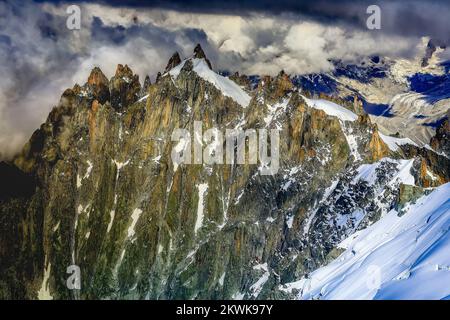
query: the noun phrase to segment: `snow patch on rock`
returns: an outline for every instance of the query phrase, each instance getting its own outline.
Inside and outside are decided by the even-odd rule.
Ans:
[[[357,168],[357,174],[353,180],[353,183],[355,183],[359,180],[363,180],[367,182],[369,186],[373,186],[377,180],[377,172],[383,163],[387,162],[392,163],[397,165],[397,173],[393,177],[389,183],[391,185],[398,182],[409,185],[415,185],[415,177],[411,174],[411,170],[414,160],[415,159],[403,160],[396,160],[388,158],[384,158],[379,161],[375,163],[369,164],[364,164]]]
[[[44,269],[43,281],[42,282],[41,287],[38,292],[38,299],[41,300],[53,300],[53,297],[50,292],[49,283],[49,279],[51,271],[51,263],[47,261],[47,256],[45,260],[46,261],[46,265]]]
[[[198,188],[198,201],[197,212],[197,216],[194,228],[194,233],[197,234],[197,231],[202,227],[204,218],[204,203],[205,195],[207,191],[208,187],[208,183],[202,183],[197,186]]]
[[[383,142],[389,147],[389,149],[393,151],[397,151],[399,148],[399,146],[408,144],[416,146],[418,145],[411,140],[412,139],[406,138],[397,138],[385,135],[380,132],[379,133],[380,138],[384,141]]]
[[[321,99],[310,99],[302,96],[308,106],[312,108],[318,109],[323,111],[327,114],[338,118],[343,121],[355,121],[359,118],[355,113],[333,102],[327,100]]]
[[[130,226],[127,231],[127,236],[128,238],[132,238],[135,234],[135,227],[138,220],[143,211],[141,209],[137,208],[135,208],[131,216],[132,220],[132,222]]]

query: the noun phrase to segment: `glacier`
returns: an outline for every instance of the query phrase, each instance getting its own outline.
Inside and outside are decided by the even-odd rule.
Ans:
[[[306,277],[298,281],[282,285],[280,289],[287,292],[296,292],[299,299],[433,299],[446,299],[450,298],[450,191],[450,182],[435,189],[429,194],[421,197],[415,204],[410,204],[405,207],[401,215],[396,210],[392,210],[378,221],[364,230],[358,231],[340,243],[339,247],[345,250],[339,257],[329,264],[316,270]]]

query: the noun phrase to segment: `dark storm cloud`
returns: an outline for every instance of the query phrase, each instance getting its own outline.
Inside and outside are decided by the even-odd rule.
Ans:
[[[104,24],[101,18],[94,16],[90,27],[91,31],[91,41],[99,43],[113,43],[121,46],[131,39],[137,38],[150,39],[154,42],[163,47],[171,47],[175,50],[182,50],[182,48],[174,47],[174,37],[178,35],[189,39],[194,43],[207,43],[207,35],[203,30],[188,28],[186,28],[175,33],[169,32],[165,29],[154,25],[150,23],[142,24],[136,24],[126,27],[119,25],[112,26]]]
[[[100,0],[95,2],[107,5],[121,7],[148,8],[159,8],[175,10],[182,12],[213,13],[243,15],[256,12],[272,15],[291,13],[294,20],[297,15],[307,16],[323,23],[344,23],[356,28],[365,28],[367,16],[366,10],[368,6],[374,4],[379,5],[382,11],[382,28],[380,32],[410,36],[429,36],[448,43],[450,36],[450,0],[429,0],[425,1],[413,0],[384,0],[380,1],[366,0],[313,0],[237,0],[225,1],[211,0],[207,1],[195,0],[142,0],[122,1],[112,0],[104,1]],[[63,1],[51,1],[57,3],[63,3]],[[74,3],[83,1],[69,1]]]

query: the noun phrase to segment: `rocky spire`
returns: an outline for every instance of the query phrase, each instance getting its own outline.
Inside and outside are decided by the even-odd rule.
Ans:
[[[115,109],[119,110],[125,108],[135,102],[139,97],[141,90],[141,86],[139,80],[139,76],[134,74],[128,65],[123,66],[122,64],[118,64],[116,71],[115,76],[111,78],[109,85],[111,97],[111,104]]]
[[[200,44],[199,45],[198,43],[194,49],[194,58],[202,59],[202,58],[206,59],[206,56]]]
[[[128,65],[123,66],[122,64],[118,64],[117,69],[116,67],[115,77],[126,77],[130,78],[133,77],[133,73],[131,69],[130,69]]]
[[[291,80],[288,74],[286,74],[284,70],[281,70],[273,82],[275,91],[275,96],[278,98],[286,95],[287,93],[288,92],[292,90],[294,86],[293,85]]]
[[[366,148],[369,153],[371,161],[378,161],[383,158],[388,156],[390,154],[390,150],[388,146],[386,144],[381,138],[379,134],[378,128],[376,124],[374,124],[373,127],[372,135],[368,145]]]
[[[149,87],[150,87],[151,83],[150,77],[147,75],[146,75],[142,88],[141,92],[141,96],[142,96],[146,95]]]
[[[88,84],[93,85],[108,85],[109,81],[108,80],[99,67],[94,67],[91,72],[88,78]]]
[[[291,80],[288,74],[287,75],[282,69],[276,77],[272,77],[267,75],[262,77],[262,78],[258,85],[258,91],[265,91],[267,96],[268,101],[275,102],[282,97],[284,97],[287,93],[293,89],[293,85]]]
[[[106,101],[110,99],[109,86],[109,82],[108,80],[99,67],[95,67],[91,72],[89,76],[86,84],[90,89],[95,98],[102,104],[106,102]]]
[[[160,80],[162,76],[161,72],[158,72],[155,80],[155,83],[158,83]]]
[[[167,65],[165,69],[165,72],[167,72],[169,71],[181,63],[181,59],[178,52],[175,52],[171,57],[169,60]]]
[[[212,68],[210,61],[207,58],[200,44],[197,44],[195,48],[194,49],[194,53],[193,57],[199,59],[204,59],[208,65],[211,70]]]
[[[353,103],[353,111],[358,115],[364,115],[365,113],[364,109],[363,108],[363,104],[361,100],[359,99],[358,95],[355,94],[354,96]]]

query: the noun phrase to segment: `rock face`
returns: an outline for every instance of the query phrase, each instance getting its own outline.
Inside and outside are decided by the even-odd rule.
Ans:
[[[93,95],[97,97],[100,103],[104,103],[110,99],[110,94],[108,86],[109,86],[109,81],[103,73],[97,66],[92,71],[88,79],[87,84],[88,89]]]
[[[175,52],[169,60],[167,65],[165,69],[165,72],[168,72],[177,66],[181,63],[181,59],[178,52]],[[200,49],[201,51],[201,48]]]
[[[255,90],[239,93],[252,96],[248,106],[242,106],[218,84],[209,81],[193,70],[193,62],[188,61],[176,76],[166,72],[153,84],[146,80],[144,95],[137,76],[126,66],[119,65],[115,75],[109,82],[98,68],[94,69],[85,85],[66,90],[46,121],[34,134],[14,163],[0,167],[2,189],[7,175],[19,176],[29,186],[27,190],[13,190],[0,200],[0,298],[101,299],[105,298],[142,299],[237,299],[288,298],[278,287],[308,274],[336,254],[336,244],[351,233],[369,224],[398,203],[404,167],[408,183],[420,180],[422,162],[426,163],[428,170],[441,178],[436,184],[449,181],[449,167],[443,156],[410,146],[397,152],[390,151],[377,135],[377,130],[364,113],[349,122],[307,104],[304,97],[312,95],[294,89],[288,75],[282,72],[275,78],[264,77]],[[280,168],[275,175],[262,175],[260,164],[172,164],[171,153],[178,143],[170,138],[174,130],[182,127],[193,134],[195,121],[202,121],[202,129],[278,129],[280,136]],[[81,290],[71,290],[66,287],[67,267],[77,264],[81,271]],[[211,65],[198,45],[193,57]],[[354,110],[354,102],[336,101],[346,110]],[[170,60],[167,68],[179,65],[179,56]]]
[[[422,60],[421,65],[423,67],[429,66],[428,65],[429,59],[431,58],[436,51],[439,46],[441,49],[445,49],[445,45],[439,41],[434,39],[430,39],[427,45],[425,55]]]
[[[239,72],[235,72],[234,74],[229,77],[232,80],[242,87],[243,87],[247,90],[251,90],[251,82],[247,76],[245,75],[240,75]]]
[[[447,111],[447,115],[443,122],[440,124],[436,131],[436,135],[431,139],[430,144],[434,149],[448,156],[450,156],[450,107]]]
[[[134,75],[131,69],[127,65],[123,66],[119,64],[116,71],[115,76],[111,79],[110,84],[111,106],[115,109],[120,111],[137,100],[138,100],[139,95],[141,88],[138,75]],[[101,99],[97,101],[101,103]]]
[[[405,205],[405,204],[416,201],[421,195],[425,194],[425,190],[423,188],[419,187],[401,184],[400,187],[399,197],[397,207],[398,210],[401,210]]]
[[[151,81],[149,76],[147,75],[145,78],[141,91],[141,95],[142,97],[146,95],[151,84]]]
[[[369,145],[369,149],[371,150],[372,156],[373,154],[372,160],[376,161],[381,159],[389,155],[390,151],[388,147],[383,141],[380,137],[377,127],[375,126]]]

